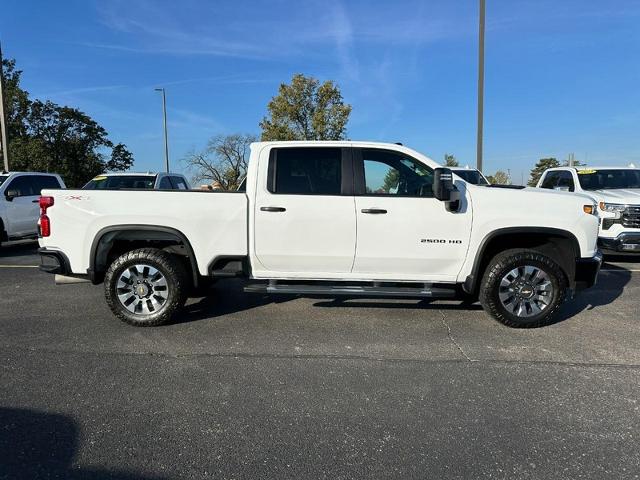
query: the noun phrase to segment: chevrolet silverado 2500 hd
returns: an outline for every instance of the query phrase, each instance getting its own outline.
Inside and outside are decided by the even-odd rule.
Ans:
[[[268,142],[252,144],[245,191],[233,192],[193,191],[45,191],[41,199],[40,235],[42,269],[55,274],[60,282],[90,281],[103,284],[107,303],[117,317],[138,327],[165,323],[183,304],[191,289],[218,278],[247,277],[246,292],[392,297],[451,297],[461,293],[478,298],[489,313],[505,324],[521,328],[548,324],[570,292],[594,285],[602,259],[597,249],[598,219],[594,202],[581,195],[535,189],[513,190],[468,184],[420,153],[400,145],[364,142]]]

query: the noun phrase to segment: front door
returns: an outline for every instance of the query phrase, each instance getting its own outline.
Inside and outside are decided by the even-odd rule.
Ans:
[[[418,160],[399,152],[373,148],[356,150],[355,154],[357,237],[357,243],[353,274],[377,275],[382,279],[438,281],[455,281],[466,257],[471,228],[471,210],[465,199],[461,202],[462,207],[458,213],[448,212],[445,203],[432,197],[433,169]]]
[[[254,207],[254,242],[255,255],[259,265],[254,265],[254,277],[303,277],[311,273],[315,278],[350,272],[354,259],[356,239],[356,225],[352,184],[351,162],[348,149],[329,147],[281,147],[271,149],[268,158],[261,159],[261,164],[268,160],[268,169],[261,167],[260,171],[268,174],[259,176]]]
[[[29,175],[23,175],[13,178],[5,189],[5,195],[9,193],[14,195],[11,201],[6,201],[5,205],[7,213],[8,225],[7,232],[9,237],[17,237],[35,234],[37,231],[37,222],[39,214],[39,201],[40,191],[36,184],[37,177]]]

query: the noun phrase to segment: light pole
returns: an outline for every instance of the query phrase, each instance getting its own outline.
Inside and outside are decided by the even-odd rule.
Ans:
[[[4,168],[5,171],[9,171],[8,151],[7,130],[5,110],[4,97],[4,79],[2,65],[2,50],[0,44],[0,146],[2,147]]]
[[[165,157],[165,168],[166,172],[169,172],[169,157],[168,140],[167,123],[166,100],[165,88],[155,88],[155,91],[162,92],[163,108],[163,117],[164,135]]]
[[[478,72],[478,96],[477,119],[477,169],[482,172],[483,164],[483,118],[484,84],[484,48],[485,26],[485,0],[479,0],[479,29]]]

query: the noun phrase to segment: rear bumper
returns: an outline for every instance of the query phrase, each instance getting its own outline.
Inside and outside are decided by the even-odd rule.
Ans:
[[[580,258],[576,260],[574,288],[577,291],[592,287],[596,284],[597,279],[602,263],[603,257],[601,252],[597,252],[594,257],[588,258]]]
[[[46,247],[38,249],[38,252],[40,256],[40,261],[39,270],[52,274],[67,275],[71,273],[68,259],[62,252],[48,249]]]
[[[622,233],[614,238],[598,237],[598,247],[604,250],[618,252],[640,253],[640,233]]]

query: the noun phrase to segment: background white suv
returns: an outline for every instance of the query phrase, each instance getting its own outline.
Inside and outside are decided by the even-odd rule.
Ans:
[[[39,216],[39,198],[42,189],[54,189],[65,188],[64,183],[58,174],[28,172],[11,172],[9,173],[0,173],[0,243],[5,241],[37,237],[37,223]]]
[[[562,167],[545,170],[536,187],[587,194],[597,203],[601,220],[598,244],[604,250],[620,252],[633,252],[640,253],[640,169],[633,167]]]

